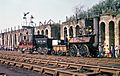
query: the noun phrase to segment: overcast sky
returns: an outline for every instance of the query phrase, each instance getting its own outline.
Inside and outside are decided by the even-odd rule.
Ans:
[[[70,16],[74,14],[74,10],[75,6],[79,5],[83,5],[85,9],[92,7],[94,4],[99,3],[100,0],[0,0],[0,29],[2,29],[14,27],[20,25],[20,27],[23,22],[23,14],[24,12],[28,12],[29,10],[30,14],[26,17],[29,17],[29,15],[33,15],[34,16],[34,20],[37,24],[38,26],[39,21],[45,22],[43,21],[47,20],[52,19],[53,21],[58,22],[59,20],[64,21],[66,16]]]

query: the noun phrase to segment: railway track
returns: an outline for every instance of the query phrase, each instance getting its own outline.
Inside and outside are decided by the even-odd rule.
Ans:
[[[6,76],[5,73],[0,73],[0,76]]]
[[[36,56],[29,55],[25,54],[14,54],[13,52],[12,56],[10,52],[9,54],[7,53],[1,53],[0,51],[0,63],[2,64],[6,64],[11,66],[15,66],[17,67],[29,69],[35,71],[40,72],[47,75],[54,76],[104,76],[102,75],[109,76],[120,76],[120,68],[118,64],[118,66],[112,65],[104,65],[103,66],[104,60],[102,64],[95,63],[93,64],[89,64],[77,63],[65,62],[58,60],[43,59]],[[87,61],[86,59],[84,62]],[[90,59],[89,60],[90,62]]]

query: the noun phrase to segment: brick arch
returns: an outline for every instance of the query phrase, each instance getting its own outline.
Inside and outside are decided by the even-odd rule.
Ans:
[[[40,34],[40,30],[37,30],[37,35],[39,35]]]
[[[106,26],[107,22],[103,20],[100,20],[99,25],[101,25],[101,23],[104,23]]]
[[[17,36],[15,32],[14,39],[15,41],[15,45],[17,45]]]
[[[100,37],[100,41],[103,45],[104,44],[105,38],[105,30],[106,32],[105,28],[106,24],[105,26],[105,22],[101,22],[99,27]]]
[[[119,46],[120,44],[120,19],[118,23],[118,24],[119,36]]]
[[[64,27],[64,31],[63,29],[64,33],[64,38],[68,36],[67,34],[68,30],[67,32],[67,27]]]
[[[73,37],[73,26],[70,26],[69,29],[69,37]]]
[[[11,33],[10,35],[10,45],[11,47],[9,48],[12,48],[13,43],[12,40],[13,42],[12,38],[13,38]]]
[[[45,33],[46,36],[48,36],[50,38],[52,37],[52,30],[51,30],[52,29],[52,26],[48,25],[45,27],[44,33]],[[48,30],[46,31],[46,30]],[[47,32],[47,31],[49,31]]]
[[[110,21],[109,24],[109,47],[113,45],[115,45],[115,31],[114,33],[115,29],[114,31],[115,25],[114,21]]]
[[[8,34],[6,34],[6,43],[8,47]]]
[[[41,34],[44,35],[44,30],[41,30]]]
[[[45,35],[48,36],[48,29],[45,30]]]
[[[75,28],[76,32],[76,36],[77,38],[80,34],[80,26],[78,25],[77,24]]]

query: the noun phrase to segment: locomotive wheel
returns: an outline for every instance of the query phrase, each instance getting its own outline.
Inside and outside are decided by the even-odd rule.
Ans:
[[[34,52],[31,50],[29,50],[29,53],[32,54]]]
[[[53,55],[55,55],[55,51],[53,49],[51,53]]]
[[[73,45],[70,45],[69,54],[71,56],[76,56],[77,54],[77,46],[75,44],[71,44]]]
[[[42,48],[40,46],[38,49],[37,47],[37,52],[40,54],[42,54],[41,50],[42,52]]]
[[[47,55],[48,51],[48,49],[47,48],[43,48],[42,51],[44,55]]]
[[[17,52],[24,53],[23,48],[21,48],[17,50],[19,51]]]
[[[38,53],[46,55],[48,53],[48,49],[43,47],[43,48],[40,47],[37,49]]]
[[[60,51],[58,51],[58,55],[61,56],[63,55],[63,53],[60,49]]]
[[[85,44],[80,44],[79,46],[78,44],[79,52],[80,56],[85,57],[91,56],[90,55],[90,54],[88,46]]]
[[[53,55],[57,55],[57,52],[53,50],[51,53]]]

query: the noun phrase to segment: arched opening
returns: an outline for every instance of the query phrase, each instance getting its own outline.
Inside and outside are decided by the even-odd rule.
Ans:
[[[68,36],[67,33],[67,28],[65,26],[64,31],[64,43],[67,45],[68,38],[66,37]]]
[[[15,41],[15,45],[17,45],[17,38],[15,33],[15,39],[14,37]]]
[[[101,33],[100,31],[101,37],[101,43],[104,44],[105,38],[105,23],[103,21],[100,25],[100,29]]]
[[[65,26],[64,31],[64,37],[67,37],[67,28]]]
[[[119,46],[120,44],[120,20],[118,24],[119,28]]]
[[[12,34],[10,34],[10,41],[11,45],[10,43],[11,48],[10,46],[11,50],[12,48]]]
[[[44,30],[43,31],[42,29],[41,34],[44,35]]]
[[[28,36],[28,31],[26,33]]]
[[[80,34],[80,28],[77,24],[76,29],[76,36],[77,38]]]
[[[46,28],[45,35],[48,36],[48,30]]]
[[[6,44],[8,47],[8,35],[6,35]]]
[[[40,35],[40,31],[38,29],[37,34],[38,35]]]
[[[22,35],[22,33],[20,33],[18,41],[21,42],[23,40]]]
[[[72,37],[73,37],[73,29],[72,25],[69,29],[69,36]]]
[[[109,47],[115,44],[115,38],[114,27],[114,23],[115,22],[111,21],[109,23]]]

